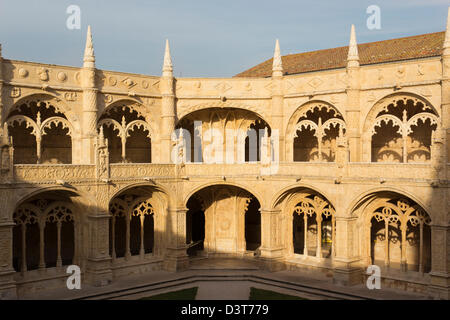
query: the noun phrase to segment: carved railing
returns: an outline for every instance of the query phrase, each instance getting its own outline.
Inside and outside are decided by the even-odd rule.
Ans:
[[[118,164],[110,164],[110,175],[111,179],[130,178],[160,177],[175,177],[175,165],[171,164],[141,164],[123,163]]]
[[[342,168],[338,167],[336,163],[291,162],[293,163],[282,163],[273,166],[273,176],[284,177],[338,178],[336,177],[363,179],[377,179],[381,178],[392,179],[436,179],[436,172],[431,164],[413,164],[355,163],[349,163]],[[229,177],[237,178],[241,177],[258,176],[267,177],[268,175],[263,173],[262,169],[268,167],[258,163],[226,164],[216,164],[188,163],[184,165],[164,164],[129,164],[110,164],[110,179],[172,178],[197,177],[207,177],[216,178]],[[58,180],[69,182],[92,180],[96,179],[95,165],[47,164],[15,164],[14,169],[14,181],[19,182],[35,182],[42,183],[54,182]]]
[[[68,181],[92,179],[95,177],[95,165],[82,165],[60,164],[20,164],[18,165],[14,165],[14,175],[15,181],[20,182],[20,181],[33,182],[54,181],[59,180]]]

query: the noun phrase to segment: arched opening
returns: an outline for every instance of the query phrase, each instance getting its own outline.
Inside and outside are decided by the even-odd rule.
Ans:
[[[201,200],[197,197],[191,197],[188,202],[187,205],[188,210],[186,214],[186,242],[188,246],[187,252],[189,256],[195,256],[202,255],[204,249],[205,231],[205,216]]]
[[[14,163],[19,164],[48,163],[56,163],[65,164],[72,163],[72,139],[73,131],[70,123],[54,102],[54,98],[42,97],[33,97],[23,101],[13,108],[6,121],[8,125],[9,132],[13,139],[14,155]]]
[[[417,98],[400,96],[389,100],[389,102],[378,113],[374,114],[371,126],[368,130],[371,142],[371,162],[417,162],[421,163],[430,161],[431,157],[432,132],[437,129],[438,121],[438,117],[432,108],[425,102]]]
[[[379,192],[367,197],[358,207],[358,214],[364,217],[364,227],[366,239],[364,256],[367,258],[367,264],[374,264],[392,271],[396,270],[405,271],[416,271],[420,273],[428,273],[431,268],[431,231],[430,227],[431,219],[422,207],[409,198],[393,192]]]
[[[258,249],[261,245],[261,220],[260,207],[259,203],[256,198],[252,197],[248,205],[247,213],[246,211],[245,216],[245,229],[246,251],[254,251]]]
[[[140,106],[134,103],[122,101],[109,106],[99,119],[98,127],[102,126],[104,131],[104,135],[108,140],[108,149],[110,156],[110,163],[151,163],[152,160],[151,137],[152,132],[146,118],[140,111]]]
[[[184,145],[190,149],[184,151],[187,153],[186,162],[227,163],[261,161],[261,140],[265,133],[267,127],[267,138],[271,135],[271,130],[268,124],[256,114],[247,110],[232,108],[210,108],[193,112],[183,117],[177,124],[176,129],[186,129],[184,136]]]
[[[122,258],[127,260],[134,256],[143,258],[160,254],[160,246],[162,242],[162,238],[161,221],[158,220],[159,212],[163,212],[165,207],[164,201],[160,191],[150,186],[140,186],[125,190],[112,199],[109,206],[109,211],[111,216],[109,232],[110,242],[110,253],[114,262]]]
[[[283,240],[285,245],[287,256],[296,258],[309,257],[314,257],[318,259],[332,259],[335,255],[335,236],[336,232],[335,213],[334,207],[326,197],[314,190],[302,187],[297,187],[283,193],[278,199],[275,205],[282,213],[283,217],[283,231],[285,235]]]
[[[248,253],[252,253],[260,247],[261,243],[261,227],[260,204],[258,200],[251,194],[242,188],[228,185],[214,185],[202,189],[193,194],[189,199],[187,203],[186,228],[186,242],[191,245],[187,252],[192,256],[202,254],[235,254],[240,255]]]
[[[13,229],[13,266],[15,270],[23,273],[36,269],[43,269],[57,267],[74,264],[78,259],[78,246],[76,240],[79,217],[76,211],[76,207],[70,199],[78,196],[68,191],[49,191],[38,194],[32,197],[18,206],[13,215],[15,225]]]
[[[337,147],[336,140],[338,138],[340,128],[342,128],[342,132],[345,133],[345,124],[342,115],[334,108],[328,104],[320,103],[313,103],[298,115],[298,119],[293,130],[293,161],[314,162],[314,161],[325,162],[334,162],[335,160]]]

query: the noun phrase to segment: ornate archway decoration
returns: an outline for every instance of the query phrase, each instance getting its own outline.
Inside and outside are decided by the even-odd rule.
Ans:
[[[384,262],[386,266],[390,266],[390,253],[389,242],[393,242],[393,238],[390,237],[390,227],[394,227],[401,231],[400,261],[403,270],[406,270],[407,260],[406,252],[407,234],[408,223],[413,227],[419,226],[419,272],[423,273],[424,267],[423,249],[424,245],[423,234],[423,229],[425,225],[429,226],[431,223],[431,219],[427,213],[417,204],[411,205],[411,203],[407,198],[391,199],[383,198],[377,200],[370,206],[369,213],[366,217],[365,223],[367,232],[368,250],[367,254],[371,261],[371,222],[373,218],[378,222],[383,222],[385,230],[383,239],[385,242],[384,254],[385,260]]]

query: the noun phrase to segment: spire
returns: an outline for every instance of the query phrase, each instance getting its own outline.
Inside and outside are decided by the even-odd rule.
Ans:
[[[447,22],[445,34],[445,40],[443,45],[444,51],[448,51],[445,53],[450,54],[449,50],[450,52],[450,6],[448,9]],[[445,50],[446,49],[448,50]]]
[[[170,52],[170,48],[168,39],[166,39],[165,53],[164,56],[163,68],[162,70],[163,72],[163,76],[173,76],[173,67]]]
[[[351,30],[350,39],[348,55],[347,61],[349,62],[352,61],[359,61],[358,49],[357,45],[355,29],[355,27],[352,23]]]
[[[84,61],[83,67],[90,68],[95,68],[95,58],[93,44],[91,30],[91,28],[89,24],[87,31],[86,43],[83,62]]]
[[[276,39],[276,42],[273,60],[272,76],[282,76],[283,71],[281,55],[280,50],[279,41],[280,40]]]

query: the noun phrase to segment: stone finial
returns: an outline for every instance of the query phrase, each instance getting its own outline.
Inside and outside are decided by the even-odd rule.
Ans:
[[[450,54],[450,6],[448,9],[447,21],[445,35],[445,40],[443,46],[444,50],[446,54]]]
[[[87,33],[85,50],[84,55],[83,63],[83,67],[88,68],[95,68],[95,58],[93,44],[92,37],[91,28],[92,27],[88,26]]]
[[[163,74],[163,76],[168,76],[172,77],[173,75],[173,68],[171,56],[170,52],[170,48],[168,39],[166,39],[165,53],[164,55],[163,70],[162,68]]]
[[[359,62],[359,57],[357,43],[356,36],[355,27],[352,23],[351,30],[349,46],[347,62],[353,61]]]
[[[99,138],[102,142],[104,139],[104,133],[103,126],[100,126]]]
[[[280,40],[276,39],[275,49],[274,54],[273,61],[272,76],[282,76],[283,71],[282,60],[280,50],[279,41]]]

